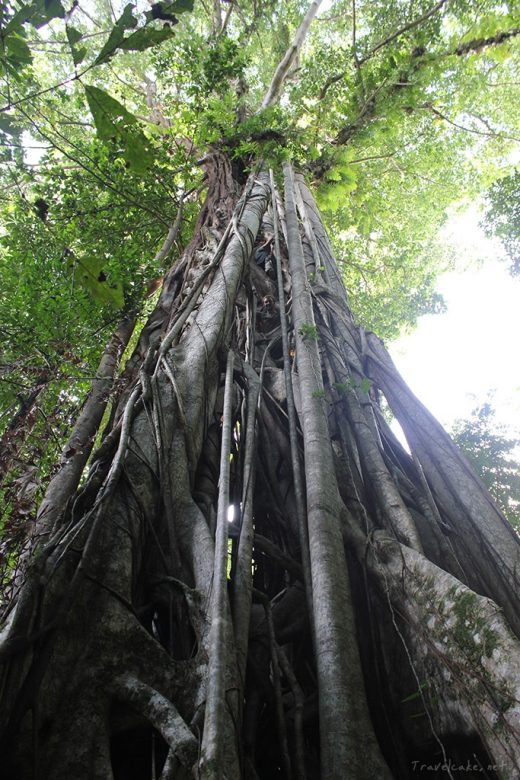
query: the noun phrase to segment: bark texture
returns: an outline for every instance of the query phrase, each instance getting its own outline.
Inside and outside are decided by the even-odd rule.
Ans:
[[[159,301],[119,382],[121,390],[105,436],[84,483],[67,503],[51,536],[41,539],[16,600],[7,610],[0,645],[0,727],[3,769],[12,780],[227,778],[411,779],[424,770],[431,777],[464,777],[516,778],[519,772],[518,540],[445,433],[405,386],[380,341],[356,325],[317,207],[302,177],[285,165],[283,196],[266,173],[255,171],[240,193],[226,158],[216,152],[208,161],[208,194],[191,243],[166,278]],[[380,409],[383,396],[404,427],[411,453],[397,442]]]

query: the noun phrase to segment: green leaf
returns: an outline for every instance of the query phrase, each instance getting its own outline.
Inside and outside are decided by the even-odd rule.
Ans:
[[[512,48],[509,42],[507,42],[491,47],[487,52],[488,59],[491,59],[499,64],[502,64],[512,56]]]
[[[22,129],[13,124],[15,118],[10,116],[5,113],[0,113],[0,131],[4,133],[12,136],[17,139],[21,136]]]
[[[349,185],[352,189],[352,190],[356,189],[357,183],[357,174],[355,170],[351,167],[346,167],[341,169],[341,176],[342,182]]]
[[[175,35],[174,31],[169,26],[165,26],[159,29],[144,27],[138,30],[122,41],[118,48],[125,50],[143,51],[149,48],[159,44]]]
[[[99,64],[106,61],[111,58],[124,39],[124,30],[136,28],[138,21],[133,15],[134,4],[130,3],[126,5],[123,13],[114,26],[105,44],[93,64]]]
[[[367,394],[368,394],[372,385],[372,381],[369,378],[365,377],[361,379],[359,386],[362,393]]]
[[[97,303],[110,306],[114,308],[122,308],[124,301],[123,290],[120,283],[111,282],[103,270],[103,261],[96,258],[80,258],[76,256],[72,265],[74,269],[74,279],[89,292]]]
[[[358,223],[358,229],[360,234],[365,237],[369,236],[372,229],[372,219],[370,214],[365,213],[361,213]]]
[[[137,19],[134,17],[132,12],[135,7],[133,3],[128,3],[125,7],[121,16],[114,27],[118,27],[122,29],[132,29],[137,26]]]
[[[138,173],[142,173],[152,166],[154,161],[154,155],[148,140],[140,128],[137,119],[122,104],[102,90],[94,86],[86,85],[85,90],[87,99],[94,121],[98,136],[103,141],[119,142],[121,146],[121,153],[131,168]]]
[[[56,18],[65,18],[66,13],[62,5],[61,0],[44,0],[42,5],[41,0],[39,4],[40,8],[43,6],[43,15],[47,21]]]
[[[336,169],[332,169],[327,172],[325,177],[326,181],[331,182],[340,182],[342,179],[341,172]]]
[[[415,700],[421,697],[423,690],[429,686],[429,681],[427,680],[421,683],[417,691],[411,694],[405,698],[401,700],[401,703],[407,703]]]
[[[113,28],[106,43],[93,64],[98,64],[108,61],[118,49],[123,50],[143,51],[151,47],[161,43],[175,35],[170,26],[179,22],[175,14],[193,10],[193,0],[179,0],[175,2],[158,2],[144,15],[147,21],[146,25],[129,36],[125,38],[124,34],[125,30],[135,28],[138,22],[132,13],[134,5],[128,3],[122,15]],[[148,23],[155,20],[162,20],[170,23],[159,29],[148,27]]]
[[[152,5],[151,10],[145,13],[147,21],[158,19],[170,22],[174,24],[179,22],[174,14],[188,12],[193,10],[194,4],[193,0],[174,0],[174,2],[167,2],[167,0],[163,0]]]
[[[70,48],[74,64],[77,65],[82,62],[87,52],[86,47],[78,48],[76,44],[83,38],[82,33],[73,27],[66,25],[66,33]]]
[[[5,56],[8,63],[12,66],[16,67],[30,64],[32,61],[32,55],[29,47],[25,40],[19,35],[15,33],[9,35],[5,41]]]
[[[311,339],[317,341],[319,338],[318,330],[316,326],[310,323],[303,323],[299,330],[299,334],[302,336],[303,340],[307,339]]]
[[[66,30],[67,37],[70,45],[75,45],[82,37],[82,33],[78,30],[72,27],[67,25]]]
[[[54,18],[65,18],[65,11],[60,0],[36,0],[34,2],[24,5],[18,10],[4,28],[3,33],[4,36],[11,32],[14,32],[21,29],[23,24],[28,23],[37,28],[42,27]]]
[[[132,124],[138,120],[120,103],[114,98],[104,91],[97,87],[89,85],[85,85],[85,90],[89,107],[94,119],[99,138],[105,141],[112,140],[114,133],[118,132],[123,127],[123,123]]]
[[[3,36],[20,29],[23,24],[30,21],[37,11],[37,2],[29,4],[23,5],[14,15],[6,25],[3,30]]]

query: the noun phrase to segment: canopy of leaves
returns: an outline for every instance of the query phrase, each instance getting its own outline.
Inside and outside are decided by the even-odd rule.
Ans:
[[[502,242],[511,264],[510,271],[513,276],[520,276],[520,173],[516,171],[511,175],[503,178],[492,185],[487,196],[487,208],[484,218],[484,229],[489,236],[497,236]]]
[[[473,410],[469,418],[455,423],[452,433],[453,438],[480,476],[498,505],[515,528],[520,529],[520,470],[519,455],[520,439],[495,421],[495,410],[490,402],[485,402]]]

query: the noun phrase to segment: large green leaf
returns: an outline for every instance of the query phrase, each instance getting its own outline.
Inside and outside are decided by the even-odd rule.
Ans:
[[[145,13],[145,15],[148,21],[155,19],[167,21],[174,24],[178,21],[175,14],[179,13],[188,12],[193,10],[194,4],[193,0],[175,0],[172,2],[168,2],[168,0],[162,0],[152,5],[151,10]]]
[[[159,44],[175,35],[175,33],[168,25],[159,29],[144,27],[140,29],[122,41],[118,48],[125,50],[129,50],[142,51]]]
[[[23,24],[27,22],[31,22],[37,11],[37,4],[35,1],[34,3],[26,4],[19,9],[5,26],[1,34],[2,38],[14,31],[20,29]]]
[[[0,115],[0,132],[10,135],[17,139],[19,138],[23,130],[13,122],[15,122],[15,118],[3,112]]]
[[[87,99],[94,121],[98,136],[101,140],[120,144],[122,155],[132,169],[139,173],[145,172],[154,163],[154,155],[149,141],[140,128],[138,121],[123,105],[103,90],[86,84],[85,89]]]
[[[65,18],[66,13],[60,0],[39,0],[38,3],[41,15],[48,21],[55,18]]]
[[[123,289],[120,283],[111,282],[107,275],[103,269],[103,261],[94,257],[81,257],[71,254],[68,259],[68,264],[70,271],[73,275],[76,283],[78,283],[91,294],[95,301],[101,305],[107,305],[117,309],[122,308],[124,301]]]
[[[103,90],[97,87],[90,85],[85,85],[85,90],[90,110],[93,115],[98,135],[102,141],[112,140],[115,133],[119,132],[124,123],[129,124],[136,122],[136,118],[118,101]]]
[[[114,26],[105,44],[93,64],[99,64],[108,61],[120,46],[124,39],[124,34],[125,30],[132,29],[137,26],[138,20],[133,16],[134,4],[130,3],[125,6],[123,13]]]
[[[73,27],[66,25],[66,33],[74,64],[77,65],[82,62],[87,52],[85,47],[78,48],[77,44],[83,38],[82,33]]]
[[[7,24],[2,33],[2,37],[21,29],[23,24],[28,23],[37,29],[55,18],[65,18],[65,11],[60,0],[35,0],[34,2],[23,5],[14,15]]]
[[[151,6],[151,10],[145,13],[146,25],[125,38],[125,30],[132,29],[137,26],[137,19],[133,16],[134,4],[128,4],[122,15],[113,28],[109,37],[95,61],[94,64],[100,64],[109,60],[117,50],[126,50],[143,51],[161,43],[174,35],[170,26],[179,23],[176,14],[193,10],[193,0],[177,0],[173,2],[158,2]],[[159,29],[147,26],[155,20],[161,20],[169,23]]]
[[[28,45],[20,33],[12,33],[4,40],[3,51],[4,56],[2,58],[9,68],[11,73],[16,76],[20,73],[20,69],[27,65],[31,64],[32,60],[32,55]]]

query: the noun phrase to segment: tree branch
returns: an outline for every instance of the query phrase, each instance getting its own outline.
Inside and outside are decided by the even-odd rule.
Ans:
[[[300,49],[304,39],[317,12],[322,0],[313,0],[295,35],[294,39],[276,68],[275,72],[270,85],[263,99],[260,110],[263,110],[275,104],[279,98],[283,85],[291,67]]]
[[[84,468],[94,445],[96,434],[102,421],[103,416],[115,378],[120,358],[132,335],[136,320],[132,317],[124,317],[113,334],[101,358],[90,392],[85,401],[81,412],[62,451],[60,467],[49,484],[38,513],[38,522],[36,530],[39,536],[42,525],[45,530],[50,530],[69,499],[76,490]]]
[[[190,769],[194,764],[197,758],[198,742],[173,704],[160,693],[130,674],[124,674],[114,680],[112,686],[116,698],[130,705],[143,715],[161,734],[182,765]]]
[[[450,119],[444,114],[435,108],[431,104],[427,104],[420,107],[423,108],[429,109],[435,116],[456,128],[463,131],[481,136],[498,138],[506,140],[511,140],[516,142],[520,142],[520,138],[515,137],[492,131],[485,131],[472,128],[459,124]]]
[[[352,49],[354,62],[357,67],[361,66],[357,56],[356,49],[356,9],[355,0],[352,0]]]
[[[385,84],[381,84],[365,102],[358,116],[354,121],[340,130],[333,141],[333,145],[344,145],[350,140],[356,130],[375,115],[375,98]],[[474,51],[478,51],[487,46],[496,45],[520,34],[520,28],[515,28],[509,31],[497,33],[494,37],[486,39],[476,39],[460,46],[455,49],[440,56],[459,56]],[[476,134],[491,137],[496,137],[508,140],[518,141],[518,138],[500,133],[486,132],[458,125],[439,112],[436,115],[459,129]],[[318,96],[322,100],[330,86],[343,78],[347,74],[344,72],[328,79]],[[399,80],[389,86],[390,91],[407,86],[406,80],[407,76],[401,73]],[[415,59],[416,67],[421,67],[423,63],[422,57],[418,54]],[[421,106],[437,112],[430,104]],[[420,50],[420,55],[425,53]]]
[[[441,0],[426,13],[405,25],[374,46],[364,57],[358,58],[356,51],[356,29],[355,0],[353,0],[352,13],[353,20],[352,41],[353,55],[356,68],[359,68],[373,56],[379,50],[399,37],[406,32],[420,24],[436,13],[448,0]],[[319,94],[319,101],[324,98],[330,86],[344,78],[348,71],[344,71],[327,79]]]
[[[459,56],[476,51],[478,51],[489,46],[499,44],[520,34],[520,28],[514,28],[508,31],[503,31],[499,32],[494,36],[487,38],[474,39],[468,42],[459,45],[453,53]]]
[[[406,32],[427,20],[445,5],[448,0],[439,0],[439,2],[428,11],[419,17],[405,25],[374,46],[365,56],[360,59],[360,65],[364,64],[367,61],[379,50],[399,37]]]
[[[220,0],[213,0],[212,19],[213,30],[213,34],[217,36],[221,33],[222,27],[222,21]]]
[[[223,21],[219,35],[220,36],[224,35],[226,31],[229,21],[231,15],[235,7],[235,0],[231,0],[230,2]]]
[[[0,108],[0,113],[8,111],[15,107],[16,107],[27,101],[31,101],[36,98],[54,91],[74,81],[79,80],[93,67],[90,65],[80,72],[76,73],[49,87],[34,92],[24,97],[14,101],[11,101],[9,97],[7,104]]]
[[[508,31],[503,31],[499,32],[494,36],[487,38],[474,39],[458,46],[453,50],[440,55],[439,56],[449,57],[454,55],[459,56],[479,51],[490,46],[497,45],[519,35],[520,33],[520,28],[514,28]],[[328,78],[319,93],[318,98],[320,101],[325,97],[329,88],[346,76],[348,71],[344,71]],[[357,63],[362,64],[370,58],[377,48],[382,48],[379,45]]]

